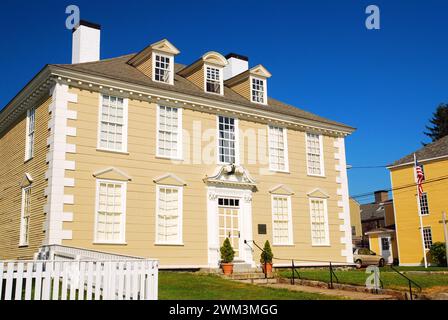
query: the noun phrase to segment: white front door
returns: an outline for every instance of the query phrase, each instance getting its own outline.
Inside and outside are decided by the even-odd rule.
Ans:
[[[385,262],[390,264],[393,263],[393,259],[391,243],[391,237],[389,236],[383,236],[378,238],[380,242],[379,244],[380,246],[381,256],[384,258]]]
[[[235,198],[218,198],[218,209],[219,231],[219,243],[222,245],[226,238],[229,238],[231,244],[235,252],[235,260],[240,260],[241,236],[240,207],[240,200]]]

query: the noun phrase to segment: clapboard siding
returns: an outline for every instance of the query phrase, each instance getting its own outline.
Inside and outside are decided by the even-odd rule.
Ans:
[[[96,151],[98,120],[99,93],[71,88],[71,92],[78,95],[78,102],[70,104],[69,109],[78,111],[78,121],[69,121],[68,125],[77,127],[77,137],[68,137],[68,143],[77,144],[77,154],[67,154],[67,160],[76,161],[76,170],[65,175],[75,179],[75,187],[70,189],[70,193],[74,195],[75,205],[65,205],[64,211],[74,212],[74,222],[65,222],[63,229],[73,230],[73,240],[63,240],[64,245],[160,259],[161,265],[207,265],[207,206],[206,187],[203,180],[207,175],[212,175],[216,169],[216,115],[184,109],[183,114],[183,127],[190,137],[184,137],[184,160],[182,164],[162,159],[156,158],[156,105],[136,100],[129,100],[128,154]],[[345,258],[341,257],[341,250],[345,248],[339,241],[344,235],[339,226],[344,222],[337,216],[341,210],[337,202],[341,200],[337,193],[335,153],[339,151],[334,145],[335,137],[324,137],[324,148],[326,177],[321,178],[306,176],[306,157],[305,132],[288,129],[289,159],[290,173],[279,173],[263,174],[269,169],[267,150],[262,158],[266,160],[264,164],[252,164],[247,161],[247,153],[254,145],[249,145],[248,138],[241,139],[240,148],[245,151],[242,156],[243,164],[258,183],[258,190],[253,197],[253,232],[255,241],[262,243],[266,240],[272,241],[272,221],[270,189],[279,184],[285,184],[295,192],[292,197],[293,229],[294,247],[274,247],[275,256],[340,261],[345,263]],[[94,230],[95,184],[94,172],[108,167],[115,167],[123,171],[132,178],[127,189],[126,245],[97,245],[93,243]],[[155,246],[155,198],[156,186],[152,180],[169,172],[176,175],[187,182],[184,192],[183,233],[184,246]],[[312,247],[309,206],[307,193],[319,187],[329,195],[328,206],[331,247]],[[202,132],[208,129],[209,139],[201,141],[202,152],[208,147],[213,160],[208,164],[202,163],[193,147],[193,140],[202,139],[193,134],[193,127],[202,127]],[[264,124],[240,120],[239,126],[242,131],[267,132],[267,126]],[[257,235],[257,224],[268,224],[268,237]],[[197,84],[203,85],[203,72],[197,72]],[[253,260],[258,260],[257,253]]]
[[[45,221],[44,206],[47,202],[43,191],[47,186],[45,175],[47,168],[46,162],[49,114],[48,108],[52,98],[48,97],[36,108],[35,119],[35,143],[34,158],[24,163],[25,151],[26,119],[26,113],[0,136],[0,259],[27,259],[32,258],[42,244],[44,237],[43,225]],[[21,205],[21,189],[20,185],[25,173],[29,173],[33,179],[31,195],[31,209],[29,246],[19,248]]]

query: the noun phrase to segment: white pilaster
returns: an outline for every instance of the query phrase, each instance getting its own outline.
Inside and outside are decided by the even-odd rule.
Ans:
[[[56,83],[52,89],[51,93],[52,97],[52,102],[49,108],[51,115],[51,119],[49,122],[50,136],[47,141],[49,148],[47,155],[48,169],[45,175],[48,180],[48,187],[46,188],[47,204],[45,205],[46,221],[46,232],[45,245],[62,244],[62,240],[73,238],[71,230],[63,230],[63,222],[73,220],[72,214],[68,214],[64,212],[64,204],[74,204],[74,196],[66,193],[64,188],[74,186],[74,179],[66,179],[65,174],[66,170],[75,170],[75,163],[72,161],[66,161],[66,152],[72,153],[76,152],[76,146],[67,144],[67,135],[73,136],[77,132],[67,127],[67,120],[72,119],[75,114],[67,109],[69,102],[77,103],[77,95],[69,93],[68,85]]]

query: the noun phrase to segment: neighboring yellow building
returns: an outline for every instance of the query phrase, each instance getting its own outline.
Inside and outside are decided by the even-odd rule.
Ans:
[[[332,261],[338,264],[353,263],[345,147],[345,138],[355,130],[351,127],[323,118],[267,97],[267,83],[271,75],[261,64],[249,69],[247,58],[233,54],[224,57],[216,52],[208,52],[189,66],[173,63],[179,52],[167,39],[152,44],[139,53],[99,61],[99,26],[86,24],[78,27],[74,33],[73,65],[48,65],[0,112],[0,259],[25,259],[34,257],[103,258],[125,255],[160,259],[161,268],[218,268],[220,259],[219,248],[226,237],[230,238],[236,252],[236,263],[255,267],[259,262],[259,254],[252,241],[261,246],[269,239],[276,257],[302,259],[296,264],[320,264],[312,261]],[[290,261],[274,261],[277,266],[288,265]]]
[[[350,205],[350,219],[351,223],[352,239],[355,244],[356,241],[356,243],[362,240],[362,229],[361,220],[360,205],[355,199],[351,198],[350,199],[349,201]]]
[[[414,170],[414,154],[410,154],[394,163],[389,167],[393,192],[396,232],[398,243],[399,260],[401,266],[409,266],[424,265],[422,241],[418,211],[417,193]],[[423,185],[424,195],[420,200],[422,216],[426,255],[432,243],[437,242],[444,242],[443,226],[440,222],[442,218],[442,212],[448,212],[448,136],[447,136],[415,152],[419,164],[423,166],[425,181]]]

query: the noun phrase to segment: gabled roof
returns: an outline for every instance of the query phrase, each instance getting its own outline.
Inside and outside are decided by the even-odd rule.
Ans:
[[[178,74],[178,73],[187,66],[180,64],[175,64],[175,68],[174,85],[171,85],[153,81],[142,73],[139,70],[128,64],[128,61],[133,58],[136,54],[132,54],[119,57],[93,62],[78,64],[64,64],[50,65],[50,68],[59,68],[108,78],[160,89],[187,94],[218,101],[238,104],[244,106],[252,107],[257,109],[281,114],[341,127],[345,130],[352,132],[356,129],[349,126],[338,122],[327,119],[272,98],[268,98],[268,104],[264,105],[253,103],[249,101],[231,89],[225,86],[223,95],[211,95],[206,93],[191,82]]]
[[[418,161],[422,161],[430,159],[448,156],[448,136],[446,136],[416,151],[415,153]],[[414,152],[389,165],[389,168],[402,165],[411,164],[414,162]]]

